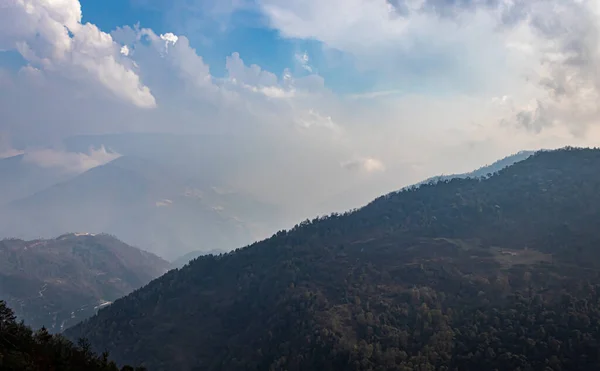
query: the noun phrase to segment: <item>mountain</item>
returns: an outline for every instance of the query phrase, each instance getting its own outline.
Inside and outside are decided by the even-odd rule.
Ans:
[[[331,211],[342,212],[353,207],[365,205],[375,197],[390,190],[385,185],[384,174],[370,174],[372,175],[357,186],[350,187],[338,193],[319,205],[319,210],[326,213]],[[511,165],[517,162],[524,160],[536,152],[533,151],[521,151],[521,152],[508,156],[489,165],[480,168],[471,172],[448,175],[441,175],[432,177],[404,188],[409,188],[425,184],[458,178],[476,178],[485,177]]]
[[[600,368],[597,346],[600,342],[600,230],[600,150],[567,148],[563,150],[537,153],[487,178],[457,178],[407,189],[380,197],[357,211],[304,221],[289,231],[281,231],[270,238],[223,255],[200,257],[181,269],[174,270],[102,310],[97,315],[66,331],[69,338],[87,337],[95,350],[108,349],[118,362],[141,363],[151,370],[440,370],[594,370]]]
[[[176,259],[171,262],[171,267],[175,269],[176,268],[181,268],[187,264],[191,261],[201,256],[210,255],[220,255],[226,252],[219,250],[212,250],[207,252],[201,251],[193,251],[186,254]]]
[[[3,205],[11,201],[29,196],[52,185],[71,178],[73,175],[65,172],[39,166],[27,160],[24,154],[0,159],[0,205]]]
[[[528,158],[533,155],[536,151],[520,151],[518,153],[508,156],[488,165],[467,173],[447,175],[442,175],[429,178],[417,184],[417,185],[432,183],[449,180],[456,178],[480,178],[489,176],[505,168],[513,165]]]
[[[0,241],[0,298],[8,303],[15,311],[18,317],[34,328],[46,327],[49,331],[58,332],[94,314],[98,308],[102,307],[142,286],[169,270],[169,263],[154,255],[128,245],[108,235],[66,234],[55,239],[26,241],[14,239],[7,239]]]
[[[123,156],[107,164],[93,168],[69,180],[52,186],[25,198],[11,202],[0,208],[0,236],[28,239],[53,236],[75,230],[93,233],[109,233],[131,244],[138,246],[167,259],[172,259],[184,253],[195,250],[230,249],[255,240],[245,223],[221,203],[223,197],[210,189],[203,191],[197,187],[198,182],[155,162],[135,157]]]

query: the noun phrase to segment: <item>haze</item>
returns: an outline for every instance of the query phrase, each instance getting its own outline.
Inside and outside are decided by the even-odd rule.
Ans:
[[[93,227],[170,259],[194,250],[232,249],[292,226],[302,219],[361,206],[377,196],[436,175],[469,171],[521,150],[596,144],[598,137],[600,1],[551,0],[509,1],[383,0],[238,0],[234,1],[134,0],[71,0],[0,0],[0,157],[14,161],[3,163],[0,218],[6,226],[1,237],[46,237]],[[113,165],[86,177],[79,175],[105,164]],[[176,235],[146,246],[159,233]],[[95,202],[83,207],[84,200],[102,193]],[[192,198],[202,200],[189,207]]]

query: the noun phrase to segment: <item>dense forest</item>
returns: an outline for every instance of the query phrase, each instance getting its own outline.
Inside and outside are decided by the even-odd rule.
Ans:
[[[361,209],[306,221],[289,231],[281,231],[270,238],[227,254],[199,257],[181,269],[173,270],[101,311],[96,316],[65,332],[72,339],[87,337],[95,351],[109,350],[119,363],[142,364],[150,370],[422,370],[599,370],[600,362],[600,149],[567,149],[538,153],[485,179],[454,179],[415,187],[383,196]]]
[[[126,365],[119,369],[116,364],[108,359],[108,353],[103,353],[99,356],[92,352],[89,343],[82,339],[76,346],[65,338],[59,335],[52,335],[44,328],[34,331],[22,323],[17,322],[13,311],[8,307],[4,301],[0,301],[0,370],[9,371],[48,371],[52,370],[69,371],[145,371],[142,367],[134,368]]]

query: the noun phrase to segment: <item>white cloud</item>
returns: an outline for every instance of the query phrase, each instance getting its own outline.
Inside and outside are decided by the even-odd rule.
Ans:
[[[172,206],[173,202],[172,200],[168,199],[165,199],[155,202],[155,206],[158,207],[168,207]]]
[[[392,17],[389,11],[388,4],[384,1],[351,0],[347,1],[337,0],[322,2],[314,0],[310,1],[292,0],[263,0],[259,2],[263,12],[267,15],[272,26],[280,30],[284,36],[292,38],[311,39],[320,40],[333,47],[344,50],[360,48],[370,45],[388,42],[401,36],[406,30],[408,23],[405,19]],[[379,38],[372,38],[375,34]]]
[[[305,52],[300,54],[298,53],[295,54],[295,58],[296,60],[302,68],[310,73],[314,72],[312,68],[309,64],[309,57],[307,52]]]
[[[118,153],[107,151],[103,146],[98,149],[91,148],[89,153],[83,153],[69,152],[62,150],[48,149],[50,148],[40,149],[32,149],[25,151],[23,160],[27,162],[33,163],[41,167],[50,168],[55,168],[61,171],[72,173],[80,173],[90,169],[107,163],[121,157]]]
[[[456,91],[465,86],[475,94],[512,95],[505,117],[500,120],[536,133],[555,125],[567,125],[573,135],[584,136],[588,127],[599,123],[600,75],[600,2],[596,0],[471,1],[451,2],[436,0],[408,1],[334,0],[328,1],[258,0],[259,7],[267,17],[270,26],[286,37],[318,40],[328,47],[352,54],[363,67],[380,71],[383,80],[413,81],[410,72],[414,65],[425,69],[414,84],[425,84],[432,92],[450,87]],[[355,94],[351,98],[388,99],[397,93],[393,90],[379,90],[374,92]],[[302,62],[302,55],[296,55],[298,62]],[[427,75],[435,76],[428,83]]]
[[[530,30],[529,39],[535,47],[534,52],[538,62],[531,82],[541,91],[515,115],[515,123],[535,132],[539,132],[555,125],[569,126],[572,135],[584,136],[589,127],[600,123],[600,110],[597,103],[600,99],[600,43],[600,14],[598,10],[599,1],[549,1],[530,3],[529,13],[530,19],[529,24]]]
[[[82,24],[81,4],[76,0],[49,1],[33,0],[2,0],[0,18],[0,50],[16,50],[30,63],[47,73],[58,74],[64,77],[78,80],[87,79],[100,83],[115,96],[141,107],[152,108],[157,104],[148,87],[144,86],[135,72],[122,64],[118,46],[113,41],[110,35],[101,31],[91,23]]]
[[[359,170],[364,171],[368,173],[376,172],[380,172],[385,170],[384,164],[379,160],[375,158],[367,157],[344,162],[341,165],[343,168],[354,171]]]
[[[161,33],[160,38],[165,41],[167,45],[170,44],[176,44],[178,40],[178,36],[177,36],[172,33],[165,33],[167,34],[162,34]]]
[[[338,133],[343,129],[337,124],[336,124],[331,116],[325,116],[316,111],[312,109],[309,109],[301,114],[299,114],[295,121],[303,128],[309,129],[313,127],[321,128],[325,128]]]
[[[276,75],[268,71],[263,70],[260,66],[256,65],[246,66],[238,53],[234,52],[231,56],[226,58],[226,67],[229,79],[234,82],[244,83],[253,86],[274,86],[278,84],[278,79]]]

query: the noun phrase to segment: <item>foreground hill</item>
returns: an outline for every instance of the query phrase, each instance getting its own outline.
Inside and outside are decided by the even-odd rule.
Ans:
[[[229,250],[253,240],[245,225],[223,210],[226,204],[208,202],[207,196],[194,188],[195,182],[152,161],[124,156],[109,163],[92,169],[64,182],[56,184],[25,198],[14,201],[0,208],[0,237],[15,237],[25,239],[54,236],[75,230],[97,233],[109,233],[167,259],[171,259],[195,249],[213,250],[214,246]]]
[[[34,331],[22,323],[17,322],[13,312],[4,302],[0,300],[0,369],[8,371],[30,371],[49,370],[72,371],[119,371],[119,369],[114,362],[108,360],[108,354],[104,353],[100,356],[91,352],[88,345],[85,341],[81,342],[76,346],[61,336],[49,334],[45,329]],[[122,366],[121,371],[144,371],[143,368],[133,368],[129,366]]]
[[[174,270],[100,311],[97,315],[67,331],[69,337],[87,336],[96,350],[108,349],[119,362],[141,363],[153,370],[599,370],[598,345],[600,341],[600,229],[600,151],[569,149],[536,154],[485,179],[457,179],[408,189],[381,197],[358,211],[307,221],[288,232],[280,232],[266,240],[225,255],[200,257],[180,270]]]
[[[5,300],[15,311],[18,317],[34,328],[46,327],[49,331],[58,332],[94,314],[98,308],[108,304],[140,287],[169,270],[169,263],[154,255],[130,246],[108,235],[84,235],[68,234],[55,239],[27,241],[10,239],[0,241],[0,300]]]

